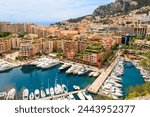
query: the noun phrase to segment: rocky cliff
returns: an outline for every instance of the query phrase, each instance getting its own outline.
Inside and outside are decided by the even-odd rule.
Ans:
[[[116,0],[116,1],[106,5],[100,6],[93,12],[92,16],[98,16],[103,17],[116,14],[119,13],[127,13],[132,10],[138,9],[144,6],[150,5],[150,0]]]

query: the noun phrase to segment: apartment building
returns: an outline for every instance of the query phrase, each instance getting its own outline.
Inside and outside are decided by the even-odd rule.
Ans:
[[[11,40],[9,39],[4,39],[0,38],[0,53],[4,53],[12,51],[11,50]]]

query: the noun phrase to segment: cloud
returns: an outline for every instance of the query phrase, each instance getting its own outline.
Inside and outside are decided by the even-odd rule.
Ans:
[[[63,20],[67,19],[81,16],[91,14],[94,10],[97,7],[102,4],[110,3],[113,0],[104,0],[106,1],[100,0],[0,0],[1,7],[0,14],[1,17],[0,18],[1,21],[26,21],[32,22],[39,21],[48,21]]]

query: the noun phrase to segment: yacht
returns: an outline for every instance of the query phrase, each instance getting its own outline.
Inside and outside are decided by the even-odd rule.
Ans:
[[[14,100],[16,92],[16,90],[17,89],[13,88],[9,90],[7,95],[6,100]]]
[[[80,92],[76,95],[81,99],[79,100],[85,100],[85,99],[84,95]]]
[[[74,73],[73,72],[77,67],[77,65],[72,65],[71,68],[70,68],[65,72],[68,74]]]
[[[60,92],[57,86],[58,85],[55,85],[54,90],[54,91],[56,95],[60,94]]]
[[[52,87],[51,86],[50,91],[51,96],[54,96],[54,88]]]
[[[5,92],[1,92],[0,95],[0,97],[4,97],[8,94]]]
[[[96,73],[94,72],[90,72],[89,75],[89,77],[91,77]]]
[[[87,69],[83,67],[83,69],[82,67],[78,73],[78,75],[83,75],[88,72],[88,69]]]
[[[62,65],[59,69],[59,70],[63,70],[68,68],[72,66],[68,63],[66,63]]]
[[[84,91],[83,94],[86,98],[87,99],[89,100],[93,100],[92,96],[86,91]]]
[[[80,72],[80,69],[82,68],[78,67],[73,71],[74,76],[75,75],[79,73],[77,72]]]
[[[95,72],[93,75],[93,77],[98,77],[99,76],[99,72]]]
[[[63,93],[63,90],[61,86],[62,85],[56,84],[57,88],[58,88],[59,94]]]
[[[34,100],[34,96],[35,97],[33,92],[31,92],[29,96],[29,100]]]
[[[62,88],[64,93],[67,93],[68,91],[68,90],[65,84],[62,84]]]
[[[45,90],[41,90],[41,98],[44,98],[46,95],[44,91]]]
[[[29,92],[29,90],[28,89],[24,89],[23,92],[23,98],[22,96],[23,100],[28,100]]]
[[[54,62],[46,63],[40,66],[42,69],[46,69],[50,68],[59,64],[59,61],[52,61]]]
[[[35,98],[37,101],[40,97],[40,92],[37,88],[34,93],[35,94]]]
[[[80,90],[80,87],[75,85],[73,86],[74,90]]]

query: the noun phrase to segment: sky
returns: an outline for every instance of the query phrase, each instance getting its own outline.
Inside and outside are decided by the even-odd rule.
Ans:
[[[98,6],[110,3],[115,0],[0,0],[0,21],[19,22],[55,22],[69,19],[91,14]]]

